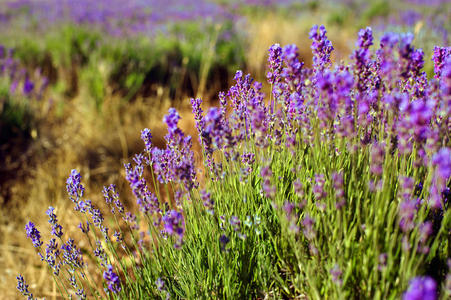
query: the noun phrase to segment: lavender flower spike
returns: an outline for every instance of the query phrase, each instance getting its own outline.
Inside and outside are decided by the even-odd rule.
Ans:
[[[49,217],[50,218],[48,222],[52,225],[52,234],[56,236],[57,237],[61,237],[63,234],[62,230],[62,226],[59,224],[58,223],[57,217],[54,213],[55,208],[54,208],[50,206],[46,213]]]
[[[108,287],[109,290],[116,294],[120,292],[121,290],[121,283],[120,279],[117,274],[113,271],[113,269],[112,265],[108,265],[107,267],[107,271],[104,271],[103,276],[104,279],[106,280]]]
[[[148,153],[150,153],[152,148],[152,135],[150,129],[146,128],[141,131],[141,138],[143,141],[145,145],[145,151]]]
[[[37,230],[34,224],[35,223],[29,222],[25,227],[27,238],[30,238],[32,241],[34,247],[39,247],[43,244],[41,240],[40,241],[41,237],[40,232]]]
[[[17,278],[18,282],[17,289],[20,291],[22,295],[27,297],[28,300],[33,299],[33,295],[28,289],[28,285],[24,279],[23,276],[19,274],[16,278]]]
[[[66,182],[66,188],[69,195],[70,200],[76,204],[75,210],[79,210],[78,203],[80,201],[84,194],[85,189],[83,185],[81,183],[81,176],[79,172],[75,169],[73,169],[69,177]]]

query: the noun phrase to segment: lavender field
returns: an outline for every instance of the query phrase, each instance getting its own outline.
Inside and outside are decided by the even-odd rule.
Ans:
[[[0,11],[0,299],[284,299],[447,299],[451,298],[450,214],[451,188],[451,51],[449,43],[451,2],[438,0],[368,1],[359,0],[321,1],[230,0],[134,1],[1,0]]]

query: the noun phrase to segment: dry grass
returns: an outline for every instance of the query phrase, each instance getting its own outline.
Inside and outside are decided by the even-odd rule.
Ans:
[[[150,128],[154,137],[153,142],[158,146],[163,146],[166,128],[162,121],[171,103],[164,99],[138,99],[131,103],[124,103],[119,99],[112,96],[106,98],[103,113],[96,112],[85,99],[83,94],[65,105],[62,121],[44,124],[39,130],[39,134],[36,140],[40,153],[28,177],[13,186],[13,199],[0,209],[1,218],[0,233],[0,294],[2,299],[12,299],[19,296],[15,288],[17,274],[22,273],[30,285],[31,291],[37,295],[53,299],[55,287],[48,271],[39,259],[34,248],[26,237],[24,227],[26,222],[33,221],[41,231],[45,242],[49,237],[49,226],[45,212],[50,204],[57,208],[57,214],[66,235],[75,238],[80,237],[79,229],[75,226],[80,222],[74,217],[72,203],[67,199],[65,183],[71,169],[76,168],[81,172],[87,191],[87,197],[97,205],[102,205],[103,201],[101,191],[103,186],[112,183],[117,184],[126,201],[128,189],[124,177],[123,164],[134,154],[142,151],[143,145],[140,139],[140,130],[146,127]],[[179,103],[176,107],[182,111],[181,126],[190,134],[194,134],[194,121],[186,108],[187,104]],[[130,201],[127,205],[133,210],[134,204]],[[80,244],[80,248],[88,246]]]

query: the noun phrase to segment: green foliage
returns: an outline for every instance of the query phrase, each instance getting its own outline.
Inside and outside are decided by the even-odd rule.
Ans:
[[[368,10],[364,11],[362,17],[365,23],[371,23],[371,20],[377,17],[385,17],[389,15],[390,11],[390,5],[389,1],[383,0],[379,0],[381,1],[372,1],[369,5]]]

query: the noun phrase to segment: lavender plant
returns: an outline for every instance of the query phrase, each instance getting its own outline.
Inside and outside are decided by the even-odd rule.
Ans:
[[[268,80],[271,90],[267,98],[261,84],[238,70],[234,85],[220,96],[220,107],[203,112],[201,99],[191,99],[204,159],[196,165],[191,139],[178,126],[180,116],[174,108],[163,118],[168,127],[166,148],[160,149],[153,145],[150,130],[144,129],[141,135],[146,148],[125,166],[126,177],[140,210],[135,214],[126,210],[114,185],[104,188],[103,193],[115,223],[115,229],[106,225],[106,216],[87,199],[80,174],[74,169],[67,182],[67,191],[82,222],[80,227],[91,248],[82,252],[58,224],[53,207],[48,210],[52,232],[62,245],[59,249],[54,238],[47,245],[46,256],[42,253],[43,238],[32,222],[25,229],[43,261],[48,264],[63,295],[121,298],[240,298],[387,299],[445,299],[449,294],[449,260],[451,149],[451,58],[449,48],[436,48],[434,59],[436,77],[429,80],[423,71],[424,53],[412,45],[412,36],[387,33],[381,38],[378,49],[370,49],[374,42],[371,28],[362,29],[349,64],[330,62],[333,45],[328,39],[325,27],[313,26],[311,33],[314,67],[308,70],[300,60],[296,45],[270,47]],[[87,260],[95,263],[103,276],[103,290],[98,289],[86,268]],[[19,291],[26,296],[30,295],[23,278],[19,275]]]

